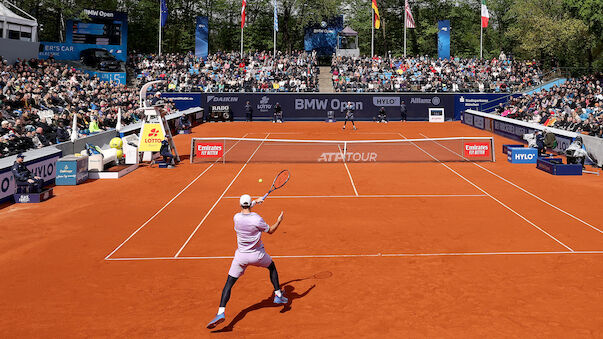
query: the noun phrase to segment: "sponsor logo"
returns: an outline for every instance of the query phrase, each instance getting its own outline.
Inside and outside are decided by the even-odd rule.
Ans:
[[[322,20],[320,24],[322,28],[326,28],[327,26],[327,22],[323,21]]]
[[[208,95],[207,98],[207,102],[226,102],[231,103],[238,102],[239,97],[221,97],[210,95]]]
[[[441,30],[444,31],[448,31],[448,27],[442,27]]]
[[[19,198],[19,202],[22,203],[28,203],[30,202],[30,198],[29,195],[20,195]]]
[[[204,143],[202,144],[197,144],[196,151],[196,156],[199,157],[221,157],[223,154],[223,144],[221,143]]]
[[[329,110],[338,111],[342,112],[346,110],[347,101],[343,100],[335,99],[295,99],[295,110]],[[360,100],[356,102],[352,102],[352,109],[358,111],[363,110],[363,104]]]
[[[400,97],[373,97],[373,104],[376,106],[393,107],[400,106]]]
[[[441,99],[439,97],[425,98],[412,97],[410,101],[412,105],[413,104],[429,104],[438,105],[441,103]]]
[[[83,12],[89,16],[94,17],[112,18],[114,17],[114,13],[109,12],[105,12],[101,10],[98,10],[84,9]]]
[[[531,160],[535,159],[536,155],[534,154],[516,153],[515,152],[514,157],[517,160]]]
[[[343,153],[339,152],[325,152],[316,160],[319,162],[341,162],[345,160],[347,162],[376,162],[378,155],[376,152],[349,152],[344,155]]]
[[[160,132],[156,129],[154,128],[149,132],[148,137],[156,137],[159,133]]]
[[[263,96],[260,100],[259,104],[257,105],[257,109],[261,112],[267,112],[271,110],[272,108],[272,104],[269,104],[269,102],[270,98],[267,96]]]
[[[464,155],[470,157],[480,157],[489,156],[490,148],[490,143],[480,142],[473,142],[469,143],[465,143],[464,146]]]

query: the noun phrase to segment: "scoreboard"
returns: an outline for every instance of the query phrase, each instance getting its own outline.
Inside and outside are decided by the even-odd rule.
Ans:
[[[79,44],[110,45],[122,45],[122,23],[119,21],[116,22],[112,20],[102,20],[96,19],[94,23],[90,23],[77,21],[72,21],[72,42]]]

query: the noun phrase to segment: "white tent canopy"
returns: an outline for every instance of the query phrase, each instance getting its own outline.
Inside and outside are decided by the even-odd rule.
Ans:
[[[17,40],[31,41],[33,42],[37,41],[37,29],[38,23],[34,18],[17,7],[5,1],[6,2],[0,2],[0,28],[2,32],[1,38],[8,39],[6,38]],[[13,10],[9,9],[6,5],[13,6],[11,7],[18,10],[23,14],[29,17],[29,18],[16,14]]]

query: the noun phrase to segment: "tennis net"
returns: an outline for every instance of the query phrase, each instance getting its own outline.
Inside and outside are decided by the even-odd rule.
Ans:
[[[191,163],[216,162],[280,162],[291,163],[374,162],[451,162],[474,161],[495,161],[494,146],[494,139],[490,137],[467,137],[412,139],[378,140],[357,140],[353,141],[323,140],[256,139],[244,138],[217,137],[213,138],[193,138],[191,142]]]

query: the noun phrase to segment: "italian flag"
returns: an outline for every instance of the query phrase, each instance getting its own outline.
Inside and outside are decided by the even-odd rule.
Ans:
[[[486,1],[484,0],[482,0],[481,3],[481,27],[484,28],[488,26],[489,16],[488,10],[486,5]]]

